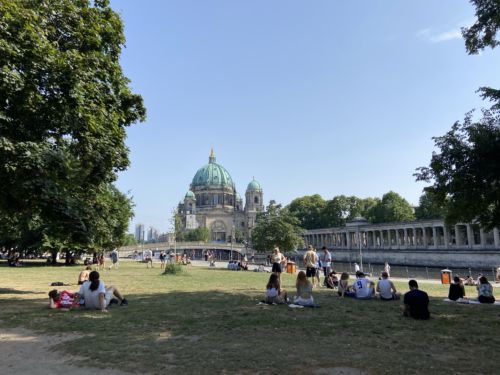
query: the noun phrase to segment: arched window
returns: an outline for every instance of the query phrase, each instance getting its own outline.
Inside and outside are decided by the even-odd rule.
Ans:
[[[259,204],[259,197],[257,196],[254,197],[254,202],[255,204]]]

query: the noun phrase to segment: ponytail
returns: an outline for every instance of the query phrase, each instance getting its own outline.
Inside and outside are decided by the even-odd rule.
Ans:
[[[93,271],[89,274],[90,288],[89,286],[90,291],[94,291],[98,289],[100,281],[99,280],[100,275],[99,274],[97,271]]]

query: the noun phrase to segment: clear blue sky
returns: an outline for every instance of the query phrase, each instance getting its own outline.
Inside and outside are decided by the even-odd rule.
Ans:
[[[380,197],[392,189],[416,205],[424,184],[415,182],[413,175],[417,167],[428,165],[434,146],[431,137],[442,135],[470,109],[484,105],[475,92],[481,85],[500,87],[498,50],[485,50],[481,55],[468,56],[458,29],[474,21],[474,8],[465,0],[417,1],[266,1],[114,0],[111,5],[123,16],[127,44],[122,56],[122,65],[134,91],[142,95],[148,110],[147,122],[129,127],[127,144],[130,148],[131,168],[119,176],[117,184],[122,191],[130,191],[136,205],[131,230],[136,223],[155,226],[162,232],[168,229],[172,210],[184,196],[197,169],[207,163],[210,150],[213,146],[218,160],[230,173],[242,196],[253,175],[262,184],[266,201],[271,199],[286,204],[296,197],[318,193],[328,200],[339,194]]]

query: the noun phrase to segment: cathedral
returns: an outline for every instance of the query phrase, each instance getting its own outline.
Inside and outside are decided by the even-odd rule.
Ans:
[[[184,231],[190,230],[202,227],[209,229],[211,241],[230,242],[237,238],[239,233],[245,240],[249,239],[256,220],[257,213],[264,210],[263,199],[263,191],[259,183],[254,179],[248,184],[245,194],[245,204],[237,191],[234,183],[228,171],[221,165],[216,162],[216,158],[212,148],[208,163],[199,169],[194,176],[183,201],[178,204],[178,215],[181,219]]]

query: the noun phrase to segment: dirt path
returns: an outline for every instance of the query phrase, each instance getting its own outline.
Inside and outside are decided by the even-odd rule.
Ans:
[[[73,339],[77,336],[69,335],[38,335],[31,331],[19,328],[13,329],[4,329],[0,328],[0,362],[2,366],[1,374],[6,375],[20,375],[24,374],[37,375],[81,375],[94,374],[117,375],[131,375],[131,373],[126,373],[111,369],[98,369],[94,367],[78,367],[71,364],[71,360],[76,358],[69,356],[64,356],[59,352],[54,351],[52,347],[57,344]]]

